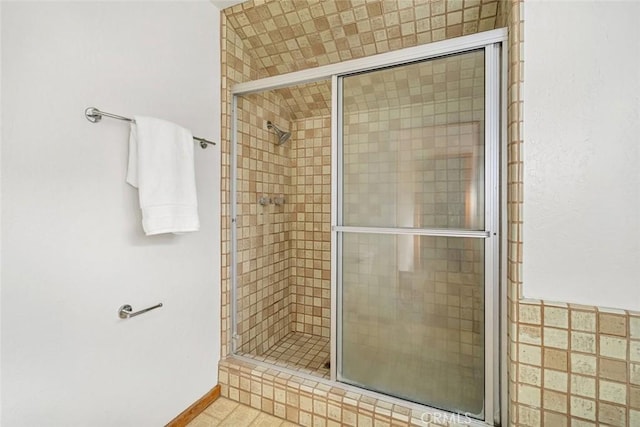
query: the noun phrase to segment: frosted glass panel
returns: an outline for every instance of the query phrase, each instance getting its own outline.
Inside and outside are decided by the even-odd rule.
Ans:
[[[478,415],[483,412],[484,399],[484,239],[345,233],[342,238],[343,245],[342,296],[342,347],[341,372],[343,381],[417,402],[456,412]]]
[[[484,225],[484,52],[482,50],[383,70],[350,76],[343,78],[343,225],[352,226],[443,228],[482,230]]]
[[[483,419],[485,383],[485,239],[453,237],[460,230],[485,231],[485,97],[484,50],[479,50],[415,63],[347,76],[342,79],[342,147],[338,225],[352,227],[348,232],[338,232],[340,252],[339,379],[350,384],[431,406]],[[442,237],[427,236],[424,229],[444,229]],[[405,229],[415,229],[415,234],[408,234]]]

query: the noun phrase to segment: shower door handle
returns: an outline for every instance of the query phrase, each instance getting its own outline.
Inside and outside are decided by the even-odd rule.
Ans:
[[[119,308],[118,313],[119,317],[123,319],[131,318],[163,306],[164,304],[160,303],[156,305],[136,312],[132,312],[132,306],[127,304],[124,305]]]

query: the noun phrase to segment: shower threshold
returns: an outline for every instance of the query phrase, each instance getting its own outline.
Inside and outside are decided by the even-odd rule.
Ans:
[[[220,361],[220,377],[222,386],[222,395],[231,399],[260,409],[259,402],[276,398],[270,405],[260,407],[264,412],[287,419],[286,400],[290,394],[299,394],[298,398],[305,397],[321,404],[312,406],[315,412],[319,408],[325,408],[323,412],[317,414],[321,419],[327,416],[326,408],[329,403],[339,411],[354,412],[366,419],[375,418],[375,425],[414,426],[424,426],[431,420],[441,420],[449,425],[446,420],[463,420],[466,427],[490,427],[490,425],[479,420],[443,410],[330,379],[326,377],[320,378],[316,374],[298,367],[275,364],[273,360],[265,360],[264,356],[255,356],[236,353]],[[269,388],[281,390],[279,402],[275,391],[263,395]],[[254,382],[263,384],[261,388],[252,388]],[[306,423],[298,423],[302,425],[311,425]],[[296,419],[289,419],[297,423]]]
[[[328,367],[328,362],[330,358],[329,348],[330,342],[329,337],[323,337],[297,332],[291,332],[275,344],[260,356],[248,353],[238,352],[239,355],[255,360],[286,368],[317,377],[328,379],[330,378],[330,371]]]

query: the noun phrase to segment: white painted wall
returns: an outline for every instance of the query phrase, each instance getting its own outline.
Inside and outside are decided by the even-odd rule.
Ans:
[[[2,193],[1,162],[2,157],[1,153],[3,128],[2,125],[2,104],[3,106],[2,99],[2,56],[1,52],[2,40],[2,32],[0,27],[0,425],[2,418],[2,387],[2,341],[1,337],[2,325],[2,312],[1,303],[2,299],[1,295],[2,283],[2,265],[1,261],[2,257],[2,241],[1,237],[2,231]],[[2,21],[2,6],[0,2],[0,26]]]
[[[247,1],[248,0],[211,0],[211,3],[220,9],[223,9],[228,8],[240,3]]]
[[[195,152],[201,231],[184,235],[143,236],[136,190],[126,184],[128,123],[106,119],[98,125],[89,123],[82,112],[90,105],[121,115],[152,115],[182,124],[198,136],[220,140],[219,10],[208,2],[5,2],[1,3],[2,77],[2,261],[1,266],[2,358],[2,426],[162,426],[217,384],[217,362],[219,358],[220,146]],[[162,301],[165,307],[127,321],[117,318],[117,309],[126,302],[138,310]]]
[[[581,2],[552,2],[526,1],[525,5],[524,110],[525,169],[524,182],[524,297],[627,309],[640,310],[640,27],[637,19],[640,14],[640,2],[585,1]]]

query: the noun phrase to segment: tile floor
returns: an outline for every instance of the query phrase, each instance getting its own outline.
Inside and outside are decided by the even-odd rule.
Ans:
[[[256,426],[271,427],[294,427],[298,425],[270,415],[245,405],[243,405],[223,397],[220,397],[189,424],[186,427],[212,427],[216,426],[241,427],[252,427]]]
[[[329,349],[329,338],[296,332],[292,332],[285,337],[260,356],[245,353],[241,353],[243,356],[250,357],[255,360],[266,361],[275,365],[284,367],[324,378],[329,378],[329,369],[324,366],[330,360]]]

